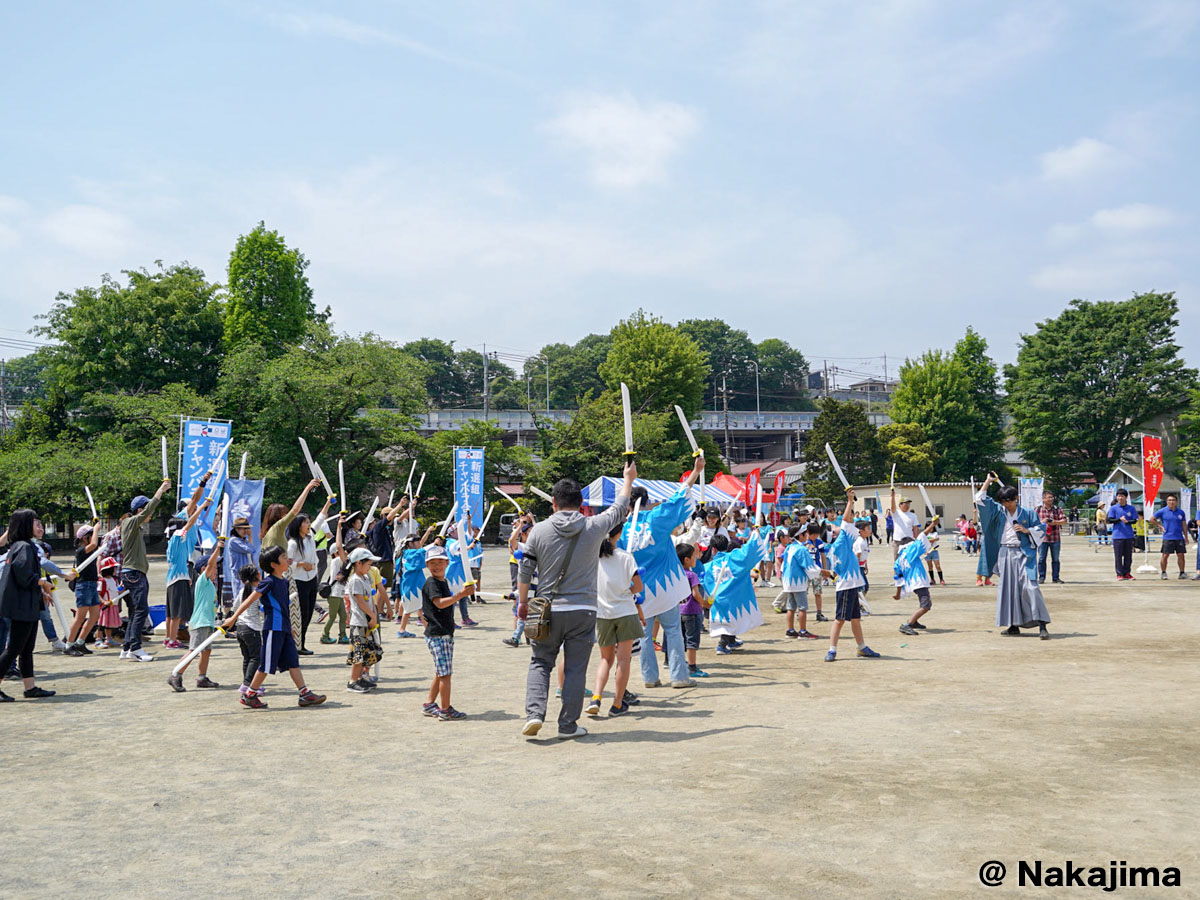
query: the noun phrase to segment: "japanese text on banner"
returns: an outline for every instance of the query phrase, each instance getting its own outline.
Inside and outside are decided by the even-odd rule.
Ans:
[[[223,463],[228,462],[221,454],[231,438],[231,424],[200,420],[185,420],[183,431],[182,464],[179,487],[180,503],[194,492],[204,474],[211,469],[216,469],[218,458]],[[211,535],[218,505],[214,503],[202,517],[207,532]],[[224,481],[226,467],[222,465],[217,475],[218,483]],[[210,480],[205,492],[205,497],[217,486]]]
[[[485,452],[483,448],[454,448],[454,472],[455,480],[454,495],[458,505],[457,517],[464,518],[468,510],[473,524],[477,528],[483,521],[484,469]]]

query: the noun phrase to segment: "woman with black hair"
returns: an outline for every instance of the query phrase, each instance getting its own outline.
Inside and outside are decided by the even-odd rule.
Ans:
[[[287,526],[287,553],[292,562],[288,575],[295,587],[300,611],[300,627],[297,636],[298,655],[312,655],[312,651],[306,648],[305,636],[315,608],[318,587],[317,572],[317,554],[315,540],[312,533],[312,523],[306,513],[299,513]]]
[[[51,602],[51,583],[42,577],[38,548],[34,544],[34,523],[37,516],[32,509],[20,509],[13,513],[8,528],[9,547],[6,563],[0,576],[0,616],[9,619],[11,623],[7,646],[0,655],[0,682],[13,662],[17,660],[26,698],[33,699],[53,696],[55,692],[42,689],[35,684],[32,657],[41,610]],[[0,691],[0,702],[8,702],[14,699]]]

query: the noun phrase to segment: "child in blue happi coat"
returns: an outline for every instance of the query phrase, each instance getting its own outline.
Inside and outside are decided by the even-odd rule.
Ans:
[[[902,595],[915,594],[918,600],[918,609],[908,621],[899,627],[900,632],[909,635],[914,635],[927,627],[918,621],[930,611],[932,604],[929,588],[932,581],[926,573],[925,559],[933,547],[930,535],[936,527],[937,521],[936,517],[926,527],[916,540],[904,537],[899,543],[899,551],[894,566],[894,583],[899,589]]]
[[[825,662],[832,662],[836,660],[838,642],[843,625],[849,620],[857,648],[857,656],[878,659],[880,655],[865,644],[861,624],[860,590],[865,583],[860,559],[854,545],[858,537],[854,525],[855,519],[853,510],[855,497],[853,488],[847,488],[847,503],[837,535],[829,547],[828,555],[836,581],[836,607],[835,622],[831,629],[829,649],[825,657]]]
[[[805,526],[793,526],[778,537],[783,549],[780,574],[783,591],[781,597],[787,612],[787,624],[786,637],[814,639],[818,637],[807,630],[808,586],[814,579],[820,579],[822,568],[815,560],[804,542]],[[799,629],[795,628],[798,614]]]

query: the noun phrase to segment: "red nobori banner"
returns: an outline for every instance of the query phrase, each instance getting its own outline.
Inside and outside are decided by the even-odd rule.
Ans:
[[[747,507],[752,511],[757,499],[757,494],[761,481],[761,468],[756,468],[747,475],[745,501]]]
[[[1142,436],[1142,463],[1144,487],[1144,509],[1152,507],[1162,483],[1164,475],[1164,466],[1161,437]]]

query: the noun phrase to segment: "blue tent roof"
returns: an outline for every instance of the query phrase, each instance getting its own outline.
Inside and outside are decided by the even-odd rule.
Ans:
[[[623,479],[607,476],[601,476],[583,488],[583,503],[594,508],[601,508],[609,506],[614,502],[623,484]],[[680,489],[682,483],[663,480],[639,479],[635,479],[635,484],[646,488],[651,500],[658,502],[666,501]],[[705,501],[727,504],[733,501],[734,497],[710,485],[705,486]],[[699,503],[699,485],[691,488],[691,499]]]

